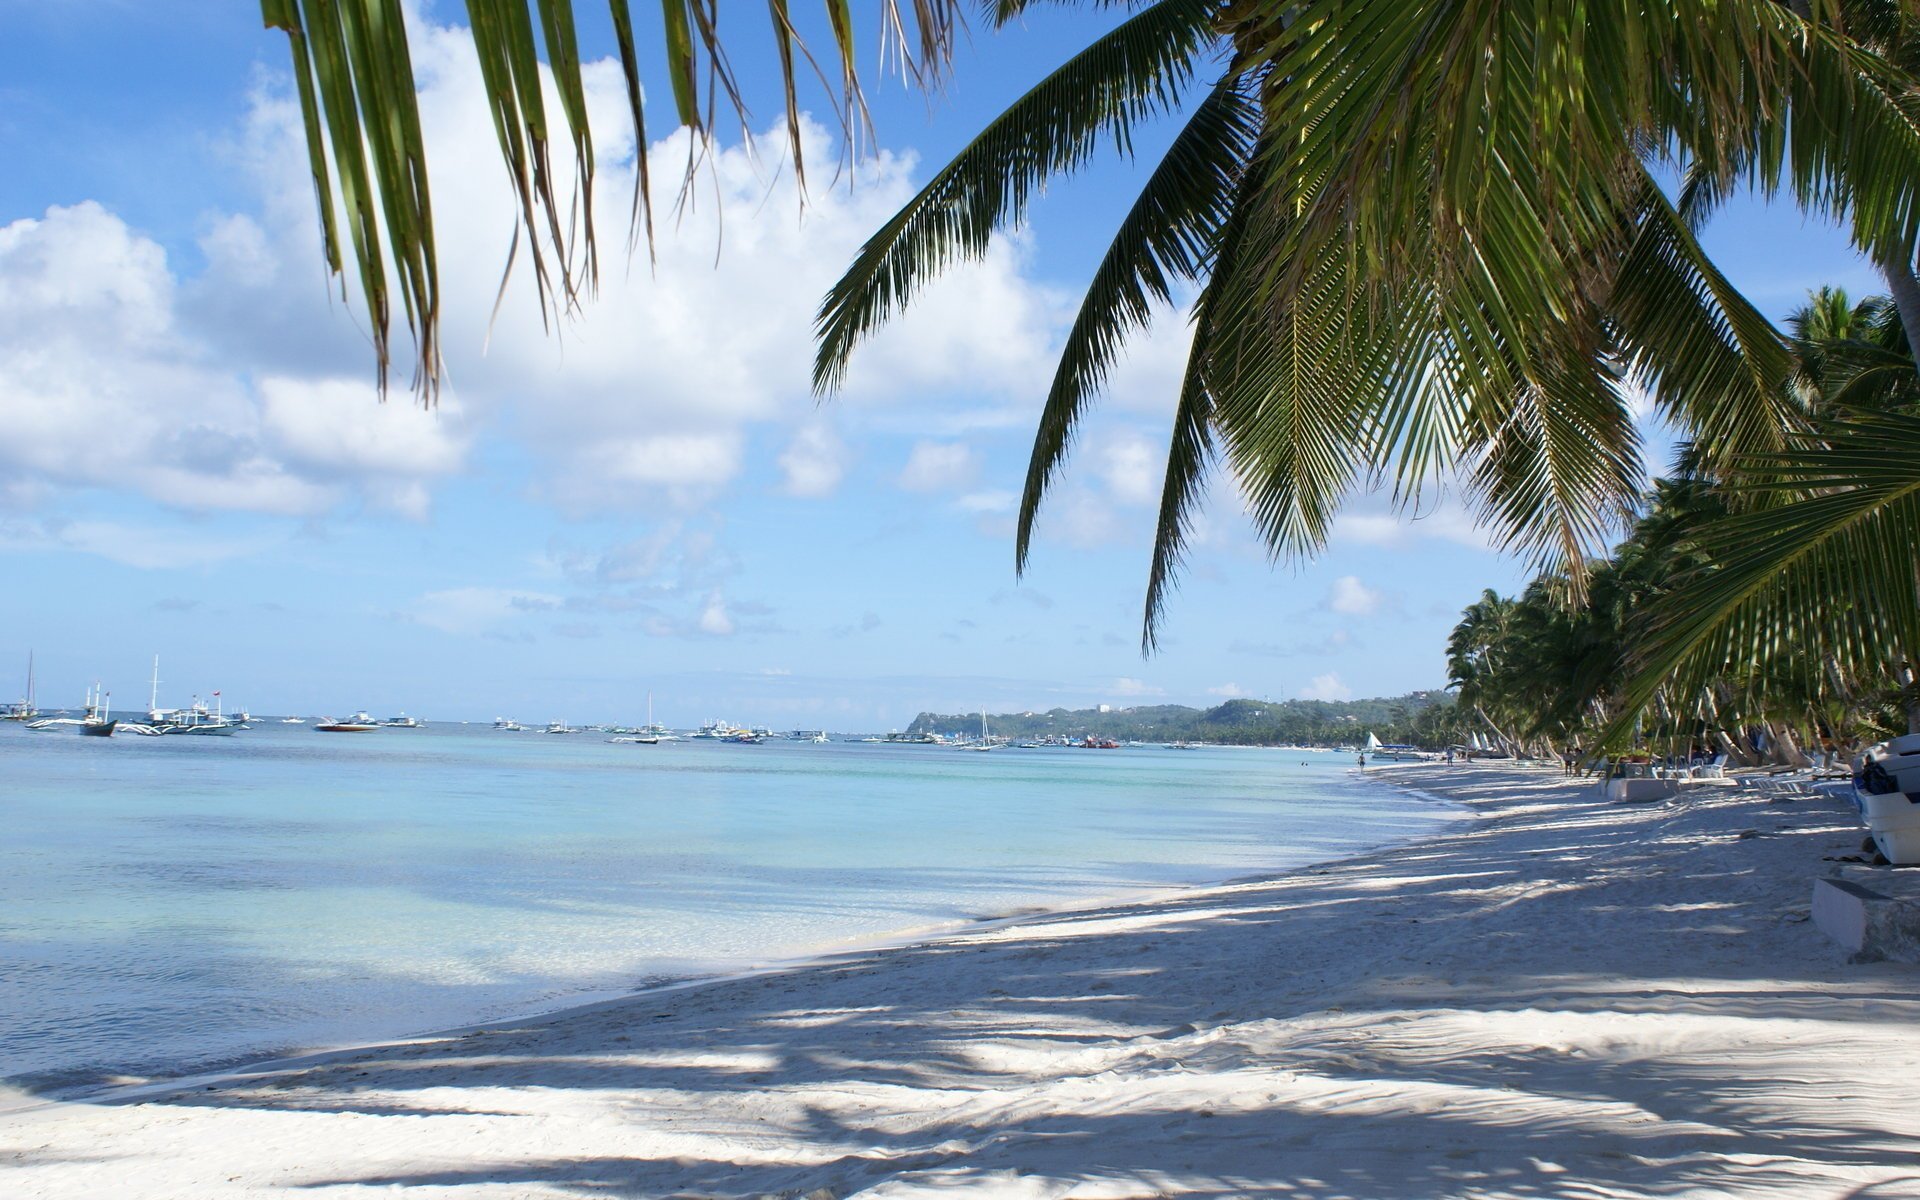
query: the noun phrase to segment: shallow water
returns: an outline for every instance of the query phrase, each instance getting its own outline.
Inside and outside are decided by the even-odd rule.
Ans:
[[[453,725],[342,736],[269,723],[229,738],[85,738],[0,725],[0,1077],[38,1090],[185,1070],[278,1052],[388,1037],[523,1014],[689,974],[731,969],[969,919],[1296,866],[1423,834],[1448,817],[1444,809],[1348,778],[1346,757],[1242,749],[1004,750],[991,755],[876,744],[609,744],[600,735],[552,736]]]

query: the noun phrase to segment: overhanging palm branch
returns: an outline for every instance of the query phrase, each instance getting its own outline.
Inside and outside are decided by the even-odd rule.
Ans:
[[[438,272],[426,154],[401,0],[260,0],[264,24],[287,33],[328,270],[343,279],[350,268],[361,283],[383,392],[390,356],[392,296],[396,291],[416,346],[415,385],[430,402],[440,377]],[[595,157],[572,0],[467,0],[466,7],[489,110],[519,212],[514,245],[526,244],[543,312],[571,305],[597,281],[598,255],[593,190]],[[662,0],[660,29],[677,124],[707,136],[722,104],[746,121],[746,99],[734,79],[718,31],[718,0]],[[960,0],[880,1],[882,39],[917,78],[927,82],[943,73],[958,26]],[[637,37],[628,0],[607,0],[636,148],[635,226],[652,245],[653,227],[648,144]],[[811,58],[796,29],[788,0],[768,0],[793,165],[804,179],[795,60]],[[824,0],[838,74],[834,111],[849,135],[865,119],[855,67],[857,46],[849,0]],[[571,188],[555,177],[555,137],[565,137],[574,172]],[[546,83],[558,100],[557,113],[547,104]]]
[[[1808,694],[1831,693],[1837,679],[1898,681],[1920,663],[1920,462],[1908,450],[1920,434],[1920,416],[1884,412],[1857,414],[1824,426],[1821,444],[1746,459],[1732,481],[1740,492],[1761,502],[1700,527],[1695,537],[1707,560],[1644,614],[1643,647],[1625,698],[1629,709],[1642,704],[1663,684],[1680,694],[1693,694],[1717,680],[1791,668]]]
[[[1845,218],[1862,248],[1911,260],[1920,211],[1920,91],[1900,63],[1847,35],[1835,2],[1811,0],[1798,13],[1774,0],[1686,0],[1674,4],[1303,0],[1218,7],[1213,28],[1232,46],[1222,74],[1259,101],[1261,149],[1247,169],[1246,249],[1205,264],[1207,310],[1182,396],[1150,580],[1145,642],[1149,647],[1185,525],[1193,460],[1219,445],[1273,554],[1284,559],[1319,550],[1341,502],[1356,486],[1389,485],[1404,504],[1441,478],[1460,478],[1481,520],[1510,548],[1533,554],[1579,595],[1582,560],[1623,527],[1642,487],[1631,401],[1642,386],[1711,459],[1782,449],[1807,422],[1783,384],[1792,364],[1779,335],[1706,259],[1686,218],[1651,181],[1650,162],[1685,166],[1693,205],[1744,184],[1787,188],[1801,204]],[[984,249],[997,223],[1016,221],[1039,174],[1081,161],[968,150],[866,248],[823,306],[816,383],[835,384],[854,345],[934,270]],[[1081,368],[1090,343],[1076,339],[1036,441],[1015,565],[1025,564],[1032,519],[1096,377]],[[1058,139],[1067,127],[1052,94],[1009,111]],[[1188,68],[1128,43],[1128,53],[1171,77]],[[1114,302],[1105,263],[1083,312]]]

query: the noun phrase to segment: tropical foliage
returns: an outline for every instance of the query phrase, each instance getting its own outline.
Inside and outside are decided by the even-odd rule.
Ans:
[[[1920,433],[1914,361],[1890,301],[1879,296],[1855,305],[1839,290],[1821,289],[1788,321],[1796,366],[1790,381],[1808,417],[1788,452],[1742,457],[1726,475],[1712,475],[1692,447],[1681,456],[1682,475],[1655,484],[1629,537],[1593,569],[1585,596],[1568,604],[1564,576],[1545,573],[1513,600],[1489,593],[1465,611],[1449,643],[1450,673],[1461,703],[1516,744],[1625,744],[1636,739],[1670,747],[1726,738],[1719,748],[1751,760],[1761,740],[1790,756],[1815,742],[1845,745],[1907,726],[1912,697],[1908,669],[1920,641],[1907,640],[1916,607],[1915,554],[1920,528],[1911,509],[1920,484],[1897,439]]]
[[[1452,479],[1506,546],[1537,554],[1576,597],[1586,584],[1580,562],[1619,529],[1643,488],[1632,402],[1640,390],[1694,440],[1706,468],[1722,472],[1744,456],[1786,452],[1805,421],[1786,344],[1702,253],[1691,222],[1740,185],[1783,188],[1807,208],[1848,222],[1858,245],[1908,274],[1920,212],[1920,105],[1901,50],[1904,29],[1886,4],[1744,0],[1609,3],[1311,0],[1219,4],[1158,0],[1100,38],[997,118],[865,246],[821,307],[816,384],[832,388],[855,345],[951,263],[982,253],[995,232],[1019,221],[1042,182],[1080,166],[1103,141],[1127,152],[1142,120],[1181,110],[1187,120],[1123,221],[1090,284],[1046,398],[1027,477],[1015,554],[1024,565],[1040,504],[1122,343],[1155,309],[1192,293],[1193,344],[1178,401],[1147,598],[1145,641],[1150,647],[1209,461],[1222,459],[1274,556],[1308,555],[1323,545],[1342,500],[1358,486],[1386,485],[1406,503]],[[1669,173],[1686,180],[1676,197],[1659,183]]]
[[[1020,740],[1053,736],[1077,740],[1088,736],[1141,741],[1198,741],[1218,744],[1352,746],[1362,743],[1369,731],[1385,742],[1404,742],[1443,747],[1463,739],[1457,731],[1456,707],[1443,692],[1421,691],[1398,697],[1349,700],[1291,700],[1279,702],[1235,698],[1204,711],[1181,705],[1143,705],[1110,710],[1057,708],[1042,712],[1004,713],[987,718],[993,734]],[[941,714],[923,711],[906,733],[971,733],[979,729],[979,713]]]

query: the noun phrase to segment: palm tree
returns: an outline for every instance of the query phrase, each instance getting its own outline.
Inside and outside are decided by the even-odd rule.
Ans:
[[[1128,152],[1141,121],[1191,108],[1185,124],[1144,184],[1091,281],[1048,391],[1028,470],[1015,551],[1023,569],[1041,502],[1124,339],[1183,284],[1195,287],[1192,348],[1178,403],[1147,594],[1143,646],[1150,648],[1209,461],[1224,458],[1276,558],[1310,554],[1322,546],[1342,498],[1363,482],[1389,481],[1403,502],[1452,473],[1505,545],[1574,567],[1622,523],[1642,485],[1628,392],[1642,385],[1715,465],[1746,453],[1784,450],[1806,418],[1783,383],[1792,363],[1784,340],[1718,273],[1653,175],[1661,165],[1685,166],[1691,195],[1723,195],[1740,182],[1783,183],[1805,206],[1850,220],[1855,241],[1884,261],[1912,262],[1920,199],[1908,185],[1920,163],[1914,80],[1892,54],[1846,36],[1836,4],[1758,1],[1572,6],[1550,0],[1467,5],[1438,0],[1245,0],[1231,4],[1158,0],[1092,44],[996,119],[865,245],[820,309],[816,386],[831,391],[855,346],[949,264],[983,253],[996,231],[1020,220],[1041,183],[1079,167],[1103,141]]]
[[[1151,647],[1209,463],[1225,462],[1275,557],[1313,554],[1353,488],[1389,482],[1403,503],[1451,477],[1507,547],[1535,554],[1574,599],[1588,584],[1581,562],[1627,520],[1642,485],[1630,394],[1641,386],[1692,440],[1699,470],[1779,503],[1765,515],[1733,514],[1716,538],[1752,536],[1700,583],[1712,617],[1674,616],[1650,662],[1724,658],[1736,642],[1805,632],[1769,595],[1848,603],[1862,621],[1835,662],[1873,666],[1869,640],[1909,665],[1920,655],[1920,615],[1902,546],[1920,532],[1920,479],[1876,440],[1912,437],[1920,420],[1903,411],[1813,412],[1789,343],[1715,270],[1691,224],[1740,184],[1786,189],[1802,206],[1840,219],[1885,272],[1908,344],[1920,340],[1920,285],[1912,271],[1920,207],[1920,118],[1912,25],[1898,0],[1680,0],[1572,5],[1556,0],[1154,0],[1096,39],[995,120],[869,241],[821,307],[816,384],[830,390],[855,346],[949,264],[982,253],[1048,179],[1077,169],[1103,144],[1129,154],[1142,123],[1178,114],[1185,120],[1115,233],[1067,337],[1035,438],[1020,515],[1015,567],[1024,567],[1040,505],[1125,338],[1185,286],[1197,289],[1147,591],[1143,646]],[[265,22],[289,37],[329,267],[359,275],[384,380],[393,290],[417,343],[417,379],[430,397],[439,372],[439,300],[427,166],[399,0],[261,0]],[[543,305],[574,305],[596,278],[592,145],[570,0],[468,0],[473,39]],[[715,0],[666,0],[660,21],[677,121],[705,134],[740,95],[718,36]],[[915,74],[937,74],[956,30],[958,0],[881,0],[882,19]],[[638,46],[627,0],[608,0],[641,158],[634,221],[652,230]],[[861,121],[849,4],[828,0],[841,123],[851,134]],[[796,31],[786,0],[769,0],[790,132],[797,134]],[[1685,169],[1686,189],[1672,200],[1657,182],[1663,168]],[[1016,20],[1027,0],[994,0],[990,20]],[[549,115],[540,75],[542,45],[559,109]],[[1886,359],[1849,379],[1895,381]],[[571,160],[577,215],[554,164]],[[1820,380],[1823,400],[1854,403]]]

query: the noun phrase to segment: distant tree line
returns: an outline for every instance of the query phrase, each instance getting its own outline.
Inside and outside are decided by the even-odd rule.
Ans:
[[[1370,731],[1383,741],[1442,746],[1461,723],[1454,718],[1452,698],[1439,691],[1416,691],[1403,696],[1345,701],[1293,700],[1274,702],[1238,698],[1206,710],[1178,705],[1150,705],[1108,710],[1055,708],[1044,712],[988,714],[992,734],[1024,740],[1052,737],[1079,740],[1088,737],[1160,742],[1189,741],[1239,745],[1283,745],[1341,746],[1360,743]],[[908,735],[977,733],[980,725],[980,713],[944,714],[923,711],[908,728]]]

